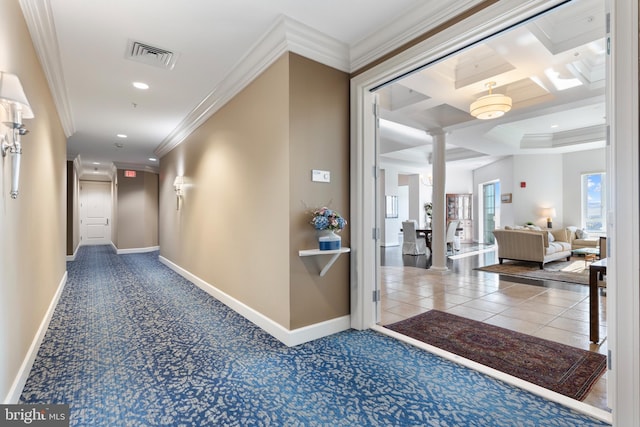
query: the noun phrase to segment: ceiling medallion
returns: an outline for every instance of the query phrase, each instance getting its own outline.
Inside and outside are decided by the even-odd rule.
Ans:
[[[484,120],[497,118],[502,116],[507,112],[511,110],[512,104],[512,100],[509,96],[501,94],[492,94],[492,88],[497,84],[494,82],[489,82],[485,84],[489,89],[489,94],[479,98],[470,105],[470,114],[474,117]]]

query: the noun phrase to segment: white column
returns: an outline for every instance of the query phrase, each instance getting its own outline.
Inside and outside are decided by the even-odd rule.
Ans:
[[[446,211],[445,188],[446,173],[445,154],[445,147],[446,139],[445,134],[441,129],[427,131],[432,137],[433,150],[432,152],[433,174],[433,191],[432,240],[432,264],[430,269],[437,272],[443,272],[448,270],[446,263]]]
[[[408,176],[408,185],[409,207],[409,212],[408,219],[414,219],[419,223],[417,224],[422,224],[421,218],[420,197],[420,182],[418,174],[413,174]]]

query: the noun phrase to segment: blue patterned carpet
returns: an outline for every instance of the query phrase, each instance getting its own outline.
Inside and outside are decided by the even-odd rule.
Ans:
[[[82,247],[75,262],[68,263],[69,278],[21,397],[21,403],[69,403],[72,426],[247,426],[519,426],[602,426],[607,425],[373,331],[348,331],[290,349],[157,261],[158,253],[116,256],[108,246]]]

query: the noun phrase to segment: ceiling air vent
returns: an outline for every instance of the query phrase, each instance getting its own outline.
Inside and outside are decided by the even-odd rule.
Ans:
[[[178,54],[162,48],[156,47],[140,42],[129,39],[125,58],[161,68],[172,70],[174,67],[177,60]]]

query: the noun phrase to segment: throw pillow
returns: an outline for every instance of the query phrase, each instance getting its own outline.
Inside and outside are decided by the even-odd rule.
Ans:
[[[554,242],[555,240],[555,239],[554,235],[550,232],[548,232],[548,238],[549,242]]]
[[[588,238],[588,235],[584,230],[580,229],[576,229],[576,238],[579,239],[584,239]]]

